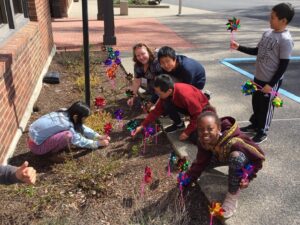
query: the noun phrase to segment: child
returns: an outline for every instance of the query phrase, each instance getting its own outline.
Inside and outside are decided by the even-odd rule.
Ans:
[[[290,33],[286,28],[288,24],[292,19],[294,15],[294,9],[290,3],[281,3],[273,7],[270,18],[270,29],[263,33],[262,37],[256,48],[248,48],[240,45],[234,41],[231,42],[231,48],[236,49],[242,52],[253,55],[257,55],[256,66],[256,70],[254,82],[260,86],[261,90],[254,92],[252,96],[252,101],[253,113],[250,119],[251,124],[248,126],[240,129],[244,132],[254,132],[257,134],[253,137],[253,141],[259,144],[267,139],[267,135],[273,115],[274,107],[272,103],[274,96],[272,93],[277,92],[282,82],[284,72],[285,72],[289,62],[293,46],[293,41]]]
[[[158,117],[164,113],[168,115],[173,120],[173,124],[165,129],[165,132],[173,132],[179,129],[185,128],[184,122],[182,121],[178,112],[185,114],[190,116],[190,122],[187,128],[180,134],[179,139],[181,141],[187,140],[190,135],[191,137],[191,141],[195,142],[196,136],[196,118],[204,109],[209,107],[209,103],[207,97],[198,89],[191,85],[182,83],[174,83],[172,79],[169,75],[163,74],[155,78],[154,87],[155,91],[159,98],[154,109],[148,114],[146,118],[142,123],[136,130],[134,134],[135,135],[140,132],[141,132],[143,127],[147,127],[148,124],[155,121]]]
[[[34,154],[39,155],[43,155],[47,153],[56,153],[63,149],[67,147],[69,143],[79,147],[86,148],[95,149],[101,146],[108,146],[111,137],[106,136],[102,136],[97,133],[91,129],[83,125],[84,120],[90,115],[90,109],[85,103],[78,101],[71,105],[71,107],[66,110],[59,110],[45,115],[41,117],[31,124],[29,128],[29,139],[28,144],[30,149]]]
[[[163,70],[163,73],[169,75],[177,81],[180,82],[192,85],[197,88],[201,90],[205,87],[206,78],[205,71],[202,65],[198,62],[192,59],[182,55],[177,55],[174,49],[165,45],[164,47],[160,48],[157,55],[159,63]]]
[[[1,165],[0,168],[0,183],[3,184],[12,184],[20,182],[23,182],[29,184],[34,184],[36,180],[36,171],[34,168],[30,167],[28,167],[28,162],[26,161],[19,167],[17,167],[9,165]]]
[[[161,73],[161,69],[159,64],[157,60],[152,52],[147,45],[142,43],[137,43],[133,48],[133,56],[134,54],[133,61],[135,62],[134,67],[134,78],[133,83],[131,88],[133,92],[134,96],[127,101],[128,105],[132,106],[134,102],[134,100],[138,95],[138,90],[141,86],[142,82],[142,78],[147,79],[147,83],[146,94],[150,95],[150,103],[147,107],[149,108],[155,104],[159,97],[155,94],[153,86],[155,76],[156,76]]]
[[[239,196],[239,190],[248,186],[250,180],[256,177],[256,173],[262,168],[262,163],[265,159],[264,154],[260,148],[248,137],[240,131],[235,120],[231,117],[226,117],[219,119],[215,112],[211,112],[207,111],[200,114],[197,120],[198,142],[198,151],[196,159],[192,164],[190,168],[187,172],[188,177],[190,177],[192,182],[197,180],[197,179],[205,169],[223,165],[229,165],[228,188],[228,192],[222,206],[225,211],[224,218],[228,218],[232,216],[236,210]],[[253,167],[253,172],[249,173],[247,177],[242,178],[242,174],[239,173],[243,167],[250,163]]]

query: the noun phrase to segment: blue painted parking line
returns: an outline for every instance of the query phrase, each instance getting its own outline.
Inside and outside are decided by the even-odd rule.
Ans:
[[[232,63],[243,62],[253,62],[257,59],[252,57],[253,58],[225,58],[219,62],[230,68],[251,79],[254,79],[254,75],[232,64]],[[300,97],[284,89],[280,88],[278,92],[283,95],[299,103],[300,103]],[[300,56],[293,56],[295,57],[291,57],[290,60],[296,61],[300,60]]]

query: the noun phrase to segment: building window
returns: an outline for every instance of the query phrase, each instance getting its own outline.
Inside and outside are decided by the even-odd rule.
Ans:
[[[24,25],[28,20],[28,13],[27,0],[0,0],[0,46],[4,39],[14,32],[14,30],[18,29]]]
[[[14,13],[16,14],[20,13],[24,13],[23,12],[22,2],[24,1],[20,0],[11,0],[13,1]]]

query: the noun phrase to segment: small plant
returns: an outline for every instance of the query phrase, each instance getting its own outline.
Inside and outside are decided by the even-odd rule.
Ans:
[[[34,197],[34,196],[36,193],[36,188],[35,190],[34,186],[29,185],[31,186],[20,186],[20,187],[17,191],[18,194],[21,195],[26,195],[28,197]]]
[[[93,89],[99,86],[100,86],[100,77],[96,75],[91,75],[90,78],[90,85],[91,89]],[[85,89],[85,77],[83,76],[81,76],[77,78],[75,82],[79,89],[79,90],[83,92]]]
[[[133,145],[131,149],[131,152],[133,156],[137,156],[139,153],[139,146],[135,145]]]
[[[101,134],[104,134],[104,128],[105,124],[109,123],[113,123],[112,115],[110,113],[103,111],[101,112],[96,112],[91,115],[86,119],[85,124],[89,127],[96,131],[97,132]]]

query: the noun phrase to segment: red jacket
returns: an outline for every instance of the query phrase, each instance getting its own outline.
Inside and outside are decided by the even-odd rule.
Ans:
[[[198,89],[191,85],[183,83],[175,83],[173,93],[171,97],[172,103],[179,108],[185,109],[188,111],[190,118],[190,122],[188,126],[184,132],[189,136],[196,128],[196,123],[197,117],[202,111],[205,106],[209,104],[207,97]],[[142,126],[146,127],[150,123],[154,122],[164,111],[164,102],[167,100],[159,99],[156,104],[155,109],[151,111],[142,123]]]
[[[213,149],[208,150],[204,148],[200,143],[198,146],[198,151],[196,159],[192,164],[191,168],[186,172],[193,182],[198,178],[208,165],[210,161],[212,154],[215,154],[220,162],[223,162],[227,160],[231,152],[236,151],[243,152],[250,162],[254,167],[253,174],[248,178],[251,180],[255,177],[257,172],[262,168],[262,164],[265,159],[264,153],[263,152],[258,145],[253,142],[249,137],[240,131],[234,118],[230,117],[221,118],[221,129],[222,135],[219,139],[216,145]]]

